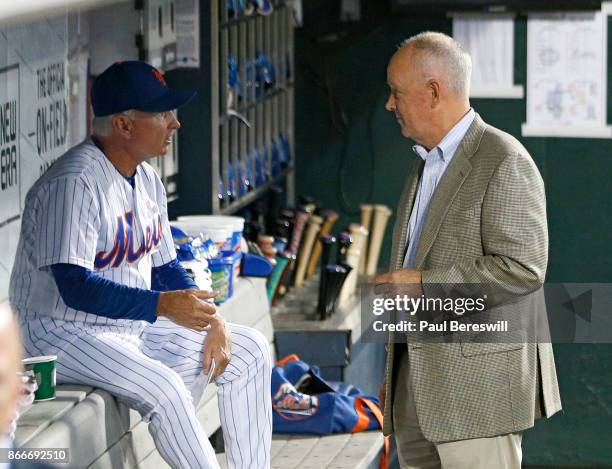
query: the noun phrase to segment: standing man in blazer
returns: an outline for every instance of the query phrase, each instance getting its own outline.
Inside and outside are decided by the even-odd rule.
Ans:
[[[508,308],[527,308],[531,311],[544,308],[541,291],[547,266],[548,242],[544,186],[540,175],[528,152],[515,138],[485,123],[469,104],[470,56],[454,39],[441,33],[425,32],[404,41],[388,63],[387,76],[390,93],[385,108],[395,114],[403,136],[415,140],[414,150],[420,157],[407,178],[397,211],[389,272],[374,277],[375,284],[414,284],[426,290],[428,284],[493,284],[495,288],[523,298]],[[520,468],[522,455],[521,444],[522,432],[533,426],[535,417],[548,417],[561,409],[561,405],[551,344],[523,341],[512,343],[407,343],[407,337],[392,334],[389,340],[385,382],[380,392],[384,402],[384,434],[394,433],[402,468],[440,467],[449,468]],[[502,307],[496,310],[503,316],[507,310]]]

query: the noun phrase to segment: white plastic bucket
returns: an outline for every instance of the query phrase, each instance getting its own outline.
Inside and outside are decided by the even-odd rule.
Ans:
[[[231,225],[218,225],[214,227],[204,225],[190,220],[188,221],[178,220],[180,221],[170,221],[170,224],[184,231],[188,235],[194,237],[202,235],[203,238],[212,240],[219,250],[230,250],[232,245],[233,230]]]
[[[198,230],[197,234],[201,233],[206,235],[210,230],[225,230],[229,229],[231,232],[229,243],[222,249],[227,250],[240,251],[241,240],[244,227],[245,219],[241,217],[233,216],[209,215],[187,215],[178,217],[178,221],[181,223],[185,222],[189,227]],[[175,226],[181,227],[180,224]],[[175,224],[178,222],[170,222]]]

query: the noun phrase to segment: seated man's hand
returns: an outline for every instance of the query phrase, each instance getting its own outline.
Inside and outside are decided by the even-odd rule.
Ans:
[[[231,359],[231,339],[229,330],[226,325],[225,321],[220,315],[216,315],[211,318],[210,325],[204,344],[203,363],[203,368],[205,372],[209,371],[213,358],[215,362],[215,368],[214,373],[211,379],[214,380],[224,372]]]
[[[211,292],[196,290],[180,290],[176,291],[160,292],[156,311],[158,316],[164,316],[176,323],[183,326],[200,332],[206,330],[209,326],[212,317],[216,312],[216,307],[210,300],[216,296],[216,292]]]

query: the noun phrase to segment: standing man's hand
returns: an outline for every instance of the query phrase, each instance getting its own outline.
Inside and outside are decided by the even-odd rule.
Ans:
[[[156,312],[158,316],[164,316],[177,324],[194,330],[200,332],[208,329],[212,317],[216,312],[216,307],[210,300],[215,297],[217,293],[198,290],[184,290],[161,292],[159,296]]]
[[[370,277],[370,283],[373,283],[377,285],[382,284],[422,284],[422,279],[421,270],[417,269],[399,269]]]
[[[375,292],[392,296],[396,294],[407,294],[412,297],[417,297],[421,296],[423,292],[422,287],[422,281],[421,270],[417,269],[398,269],[392,271],[376,275],[370,278],[369,282],[375,285]]]
[[[215,363],[215,369],[211,380],[215,379],[222,374],[229,363],[231,358],[231,341],[230,332],[223,318],[218,315],[214,315],[210,321],[210,328],[207,333],[207,336],[204,343],[203,363],[203,367],[205,374],[209,371],[213,358]]]

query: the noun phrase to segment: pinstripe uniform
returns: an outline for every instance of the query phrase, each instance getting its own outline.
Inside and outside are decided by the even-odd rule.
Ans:
[[[169,263],[176,256],[168,224],[165,193],[161,181],[146,162],[137,167],[134,189],[91,140],[87,140],[62,156],[32,188],[27,195],[17,256],[11,278],[10,303],[19,313],[27,355],[58,354],[57,382],[86,384],[105,389],[140,412],[147,422],[159,452],[173,468],[217,467],[213,449],[196,418],[189,388],[201,370],[203,346],[207,334],[193,331],[161,318],[154,323],[110,318],[69,308],[62,300],[49,266],[60,263],[74,264],[93,270],[102,277],[127,286],[148,289],[151,285],[151,268]],[[229,463],[234,467],[251,468],[268,467],[271,435],[270,354],[266,339],[258,331],[229,323],[232,342],[232,358],[224,373],[215,381],[219,388],[219,406]]]

